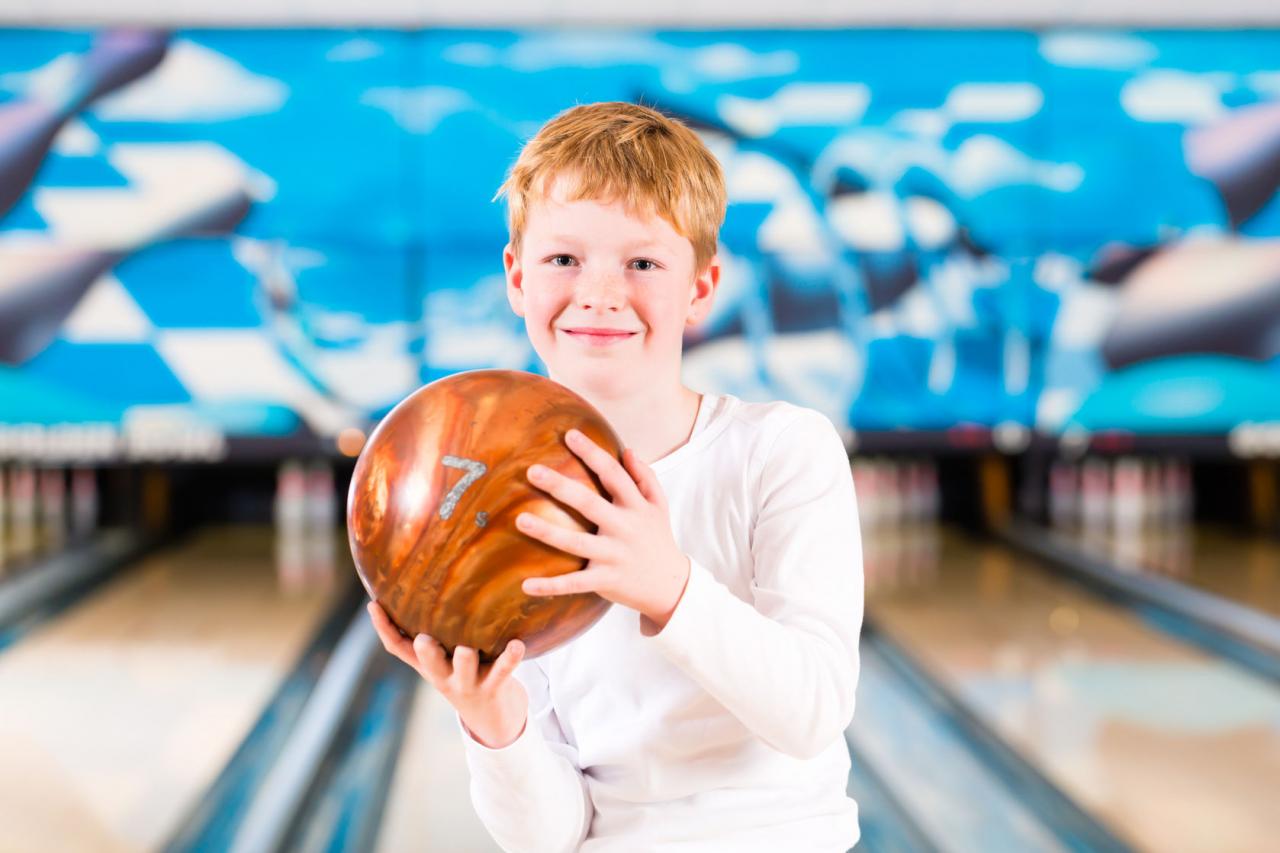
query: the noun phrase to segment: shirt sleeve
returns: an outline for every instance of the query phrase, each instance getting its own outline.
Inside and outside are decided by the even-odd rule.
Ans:
[[[755,734],[775,748],[796,758],[813,758],[840,736],[852,720],[859,667],[858,645],[863,615],[863,583],[860,532],[848,455],[832,423],[821,413],[807,408],[780,431],[751,475],[758,477],[756,513],[750,539],[753,562],[752,601],[743,601],[694,559],[687,588],[665,628],[648,639]]]
[[[523,660],[514,673],[528,693],[529,707],[527,723],[515,742],[495,750],[476,741],[458,715],[458,723],[463,739],[471,779],[470,790],[473,806],[486,829],[503,850],[512,853],[520,851],[572,851],[578,848],[587,834],[594,811],[579,767],[576,747],[569,744],[551,702],[547,677],[536,660]]]

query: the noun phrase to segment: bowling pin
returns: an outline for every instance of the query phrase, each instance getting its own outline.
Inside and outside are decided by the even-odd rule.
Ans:
[[[305,515],[307,526],[325,531],[326,535],[331,534],[335,523],[336,499],[333,473],[331,465],[327,461],[319,460],[311,463],[306,472]]]
[[[71,525],[72,535],[78,539],[87,538],[97,527],[99,507],[98,502],[98,487],[96,475],[93,469],[82,467],[74,468],[71,475]]]
[[[916,524],[924,521],[929,516],[929,497],[927,493],[928,486],[925,471],[925,463],[920,460],[911,460],[904,465],[905,495],[905,517],[911,523]]]
[[[278,582],[282,591],[288,594],[302,593],[308,588],[306,547],[307,527],[307,472],[301,462],[291,459],[281,463],[277,471],[277,482],[273,508],[273,515],[275,526],[275,556]]]
[[[1188,525],[1192,523],[1194,512],[1194,499],[1191,463],[1184,460],[1175,460],[1173,464],[1176,486],[1175,490],[1177,511],[1176,520],[1179,525]]]
[[[1064,460],[1057,460],[1051,466],[1049,480],[1049,512],[1051,525],[1056,528],[1064,529],[1073,527],[1078,520],[1079,493],[1076,467],[1071,463]]]
[[[4,465],[0,463],[0,574],[4,571],[8,561],[8,506],[9,502],[8,495],[8,472]]]
[[[1086,539],[1095,539],[1105,531],[1110,513],[1110,495],[1111,483],[1110,470],[1107,461],[1095,458],[1085,461],[1081,475],[1081,520]]]
[[[881,459],[878,464],[881,497],[883,504],[883,512],[882,519],[885,524],[895,526],[901,523],[903,506],[899,467],[894,459]]]
[[[306,498],[306,530],[304,538],[304,551],[305,573],[311,588],[328,588],[335,576],[335,520],[336,506],[335,487],[332,467],[327,460],[317,460],[312,462],[307,471]]]
[[[1166,563],[1170,575],[1176,578],[1184,580],[1191,576],[1194,565],[1194,549],[1195,529],[1192,524],[1177,525],[1166,543],[1167,551]]]
[[[864,537],[879,524],[879,501],[877,493],[878,485],[871,462],[861,458],[853,461],[852,468],[860,523]]]
[[[1114,485],[1112,504],[1112,512],[1115,529],[1127,535],[1134,535],[1141,529],[1143,512],[1143,476],[1141,464],[1138,460],[1131,458],[1122,458],[1116,462],[1113,479]]]
[[[23,558],[34,552],[36,544],[36,475],[34,469],[26,464],[21,464],[12,471],[10,479],[10,491],[12,550],[15,557]]]
[[[276,527],[274,544],[277,578],[280,589],[287,594],[302,594],[310,587],[307,572],[307,552],[306,529],[300,525],[292,526],[286,525]]]
[[[1169,497],[1164,482],[1162,464],[1158,457],[1152,457],[1144,460],[1144,478],[1147,501],[1146,508],[1147,524],[1151,530],[1157,531],[1163,528],[1170,509]]]
[[[928,519],[936,522],[940,513],[941,498],[936,463],[930,459],[923,464],[925,502],[925,514]]]
[[[54,547],[61,545],[65,541],[67,532],[66,511],[66,481],[64,471],[59,468],[46,468],[39,472],[38,489],[39,495],[38,506],[40,521],[47,542]]]
[[[287,460],[281,464],[278,470],[276,492],[274,502],[274,520],[278,532],[283,530],[288,531],[301,530],[307,522],[306,473],[301,463],[295,460]]]

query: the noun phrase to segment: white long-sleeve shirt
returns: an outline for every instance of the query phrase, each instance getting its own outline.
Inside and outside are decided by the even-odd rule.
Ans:
[[[472,804],[491,835],[506,851],[847,851],[859,838],[856,803],[845,794],[850,764],[843,733],[853,717],[863,605],[861,546],[852,480],[843,443],[830,420],[814,410],[784,402],[750,403],[729,395],[704,394],[689,442],[651,464],[668,499],[673,533],[693,568],[685,591],[668,624],[654,636],[643,635],[638,612],[616,605],[580,637],[516,668],[530,698],[529,721],[515,743],[493,750],[474,740],[459,720],[471,776]]]

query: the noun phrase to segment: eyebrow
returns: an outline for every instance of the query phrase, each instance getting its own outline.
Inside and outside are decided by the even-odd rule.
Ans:
[[[626,244],[624,248],[633,251],[649,249],[664,250],[669,249],[665,245],[653,240],[650,240],[638,243]],[[576,244],[580,242],[580,238],[574,235],[561,235],[557,234],[544,238],[548,242],[556,243],[554,242],[571,243]]]

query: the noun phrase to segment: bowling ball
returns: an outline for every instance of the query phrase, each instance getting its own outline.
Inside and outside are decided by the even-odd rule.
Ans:
[[[560,575],[585,568],[586,560],[542,543],[515,528],[515,518],[527,511],[553,524],[594,533],[597,527],[575,510],[527,482],[526,469],[537,462],[585,484],[609,499],[597,476],[564,444],[566,431],[575,427],[621,461],[622,444],[604,417],[582,397],[550,379],[517,370],[477,370],[452,375],[423,386],[398,404],[375,428],[357,460],[348,496],[348,536],[357,572],[368,593],[408,637],[424,632],[442,644],[449,655],[460,644],[477,649],[482,662],[494,661],[513,637],[525,642],[527,659],[538,656],[584,632],[604,614],[611,602],[593,593],[545,597],[528,596],[520,589],[524,578]]]

